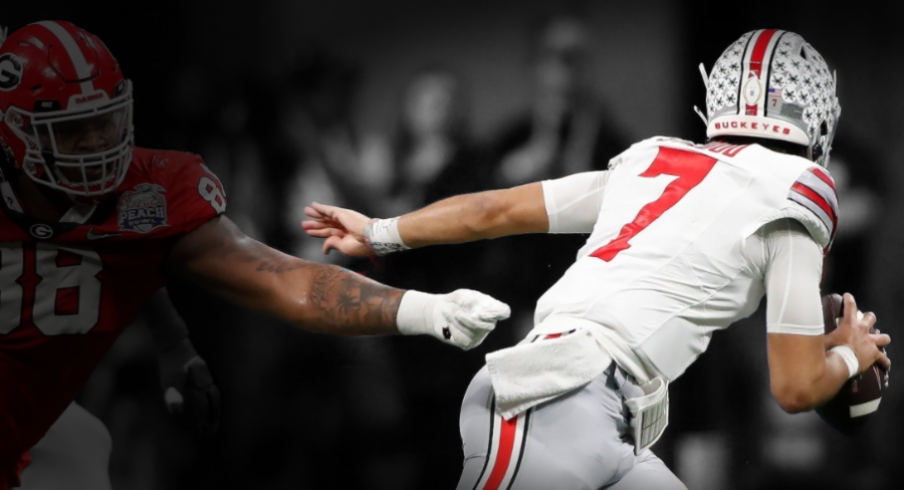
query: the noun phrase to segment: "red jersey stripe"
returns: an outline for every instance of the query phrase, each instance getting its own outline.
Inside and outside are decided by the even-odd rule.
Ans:
[[[815,175],[832,188],[833,191],[836,192],[836,198],[837,196],[837,191],[834,183],[832,179],[823,171],[819,169],[815,168],[808,169]]]
[[[833,228],[831,231],[834,236],[834,228],[837,227],[837,218],[833,209],[819,194],[800,182],[796,182],[792,187],[793,190],[809,199],[822,209],[830,218],[832,220]]]

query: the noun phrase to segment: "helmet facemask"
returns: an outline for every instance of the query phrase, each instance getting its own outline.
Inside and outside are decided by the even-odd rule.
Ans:
[[[132,100],[130,83],[126,82],[123,93],[110,100],[104,92],[99,92],[97,101],[67,110],[34,111],[28,112],[12,106],[5,116],[7,124],[25,144],[26,151],[22,169],[35,182],[62,192],[74,201],[92,203],[101,201],[114,191],[124,178],[131,160],[134,141],[132,121]]]

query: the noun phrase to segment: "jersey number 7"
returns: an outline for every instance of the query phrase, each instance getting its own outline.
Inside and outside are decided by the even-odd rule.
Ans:
[[[679,201],[692,189],[702,182],[718,161],[717,159],[698,153],[671,148],[661,147],[657,156],[648,169],[638,176],[643,177],[657,177],[665,174],[678,177],[668,184],[658,199],[643,206],[633,221],[622,228],[618,236],[589,255],[609,262],[620,252],[630,248],[629,240],[645,229]]]

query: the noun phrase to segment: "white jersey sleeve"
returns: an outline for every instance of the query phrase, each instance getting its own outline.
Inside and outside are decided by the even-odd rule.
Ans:
[[[608,171],[581,172],[562,178],[542,181],[545,206],[549,221],[549,233],[591,233],[597,221],[609,175]]]
[[[748,238],[745,243],[744,254],[751,269],[764,279],[767,302],[767,332],[813,336],[822,335],[824,331],[820,293],[823,254],[821,248],[801,222],[789,218],[770,222]]]

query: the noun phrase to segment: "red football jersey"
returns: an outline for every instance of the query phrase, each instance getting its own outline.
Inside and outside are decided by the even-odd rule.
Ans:
[[[7,180],[0,179],[3,202],[0,211],[0,487],[5,475],[14,479],[16,461],[40,439],[78,393],[101,358],[123,330],[132,323],[142,305],[167,282],[163,270],[165,256],[177,239],[225,211],[225,193],[219,181],[196,154],[136,148],[126,177],[115,193],[115,198],[96,206],[74,206],[59,223],[39,223],[26,214]]]

